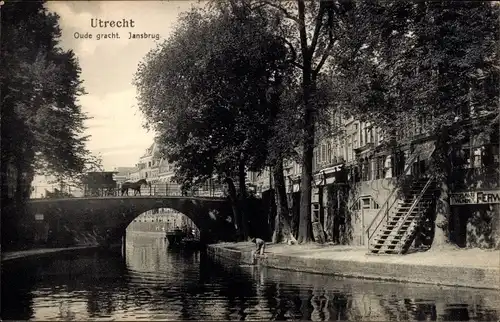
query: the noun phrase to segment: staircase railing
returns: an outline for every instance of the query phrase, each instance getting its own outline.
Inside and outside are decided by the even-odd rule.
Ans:
[[[383,221],[384,217],[388,221],[389,211],[397,201],[399,199],[395,198],[389,207],[389,203],[393,195],[398,191],[397,187],[394,188],[380,208],[376,215],[368,227],[365,231],[368,237],[368,248],[371,240],[374,234],[370,235],[370,230],[380,216],[385,212],[385,216],[380,219],[374,230],[375,233]],[[411,155],[406,166],[403,171],[404,176],[412,166],[414,161],[419,155],[418,151],[417,151]]]
[[[417,196],[414,200],[411,206],[407,212],[405,214],[402,220],[400,221],[396,231],[396,235],[397,235],[401,232],[402,226],[406,221],[415,208],[420,202],[421,199],[428,189],[431,184],[434,180],[434,176],[430,176],[426,183]]]

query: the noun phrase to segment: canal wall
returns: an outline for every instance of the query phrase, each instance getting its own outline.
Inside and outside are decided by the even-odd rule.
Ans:
[[[255,262],[261,266],[279,269],[331,275],[392,281],[491,289],[500,289],[500,252],[496,251],[468,250],[463,251],[459,250],[445,253],[422,253],[403,255],[375,255],[367,254],[367,248],[338,246],[310,245],[285,246],[281,245],[268,245],[266,253]],[[250,243],[224,243],[210,245],[206,248],[209,254],[243,264],[255,264],[251,253],[256,247]]]

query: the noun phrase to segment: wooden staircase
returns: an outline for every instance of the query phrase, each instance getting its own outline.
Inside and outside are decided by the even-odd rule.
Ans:
[[[433,195],[436,187],[433,178],[427,178],[423,179],[418,179],[411,184],[408,191],[400,198],[396,199],[386,211],[386,215],[382,218],[377,226],[375,231],[369,238],[369,250],[373,253],[400,254],[406,253],[415,238],[423,216],[427,212],[429,207],[433,201]]]

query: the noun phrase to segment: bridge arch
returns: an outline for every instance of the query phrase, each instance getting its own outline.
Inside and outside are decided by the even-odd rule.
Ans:
[[[231,208],[228,199],[200,197],[185,197],[136,196],[132,197],[108,197],[86,198],[48,199],[31,200],[29,206],[33,216],[33,221],[37,218],[53,230],[59,232],[70,231],[75,237],[76,242],[81,241],[83,235],[94,234],[100,234],[98,239],[103,240],[103,233],[111,234],[112,238],[117,239],[123,236],[128,225],[141,214],[152,209],[163,208],[170,208],[182,213],[191,219],[200,231],[201,236],[204,241],[209,242],[220,240],[230,240],[233,235],[234,227],[227,219],[231,214]]]

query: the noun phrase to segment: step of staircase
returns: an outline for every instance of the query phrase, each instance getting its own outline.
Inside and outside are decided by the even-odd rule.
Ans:
[[[412,220],[408,220],[402,223],[397,222],[395,223],[387,224],[383,226],[382,225],[381,231],[391,231],[396,228],[399,227],[409,226],[411,224]]]
[[[413,218],[409,218],[403,222],[401,221],[394,221],[383,224],[380,230],[383,230],[392,229],[400,225],[408,224],[416,217],[411,217]]]

